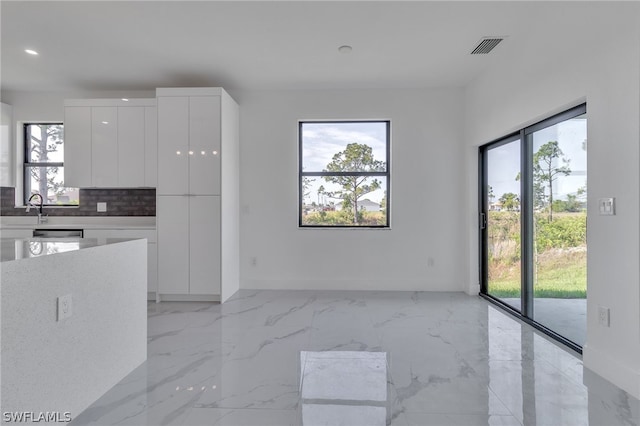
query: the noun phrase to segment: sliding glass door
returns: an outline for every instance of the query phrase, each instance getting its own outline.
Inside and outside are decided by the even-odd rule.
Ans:
[[[485,165],[486,177],[484,204],[485,215],[483,219],[486,223],[486,242],[487,294],[500,299],[521,313],[521,245],[520,184],[517,179],[520,174],[521,142],[520,137],[515,136],[498,142],[487,148],[485,156]]]
[[[481,174],[480,199],[482,238],[481,256],[482,274],[482,293],[557,338],[578,349],[584,344],[586,333],[586,252],[587,143],[586,105],[581,105],[480,148]]]
[[[532,150],[531,164],[532,168],[533,208],[533,243],[532,252],[533,274],[533,303],[532,316],[535,321],[582,346],[586,338],[586,261],[587,251],[586,232],[587,161],[586,114],[582,114],[532,132],[528,137]]]

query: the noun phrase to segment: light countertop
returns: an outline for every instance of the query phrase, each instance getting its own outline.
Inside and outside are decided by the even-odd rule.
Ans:
[[[0,262],[7,262],[38,257],[53,255],[61,253],[80,250],[95,247],[131,241],[136,239],[116,238],[48,238],[44,239],[40,238],[0,238]]]
[[[48,217],[48,223],[38,224],[36,216],[24,216],[16,217],[4,216],[0,218],[0,229],[67,229],[71,228],[76,229],[135,229],[156,230],[156,217],[96,217],[80,216],[76,217],[64,216]]]

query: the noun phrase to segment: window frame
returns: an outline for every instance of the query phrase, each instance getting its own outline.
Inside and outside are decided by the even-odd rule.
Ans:
[[[64,131],[64,122],[55,121],[49,122],[27,121],[22,123],[22,151],[23,155],[22,170],[22,200],[25,206],[29,204],[28,200],[31,196],[30,169],[40,167],[64,167],[64,162],[30,162],[29,148],[30,144],[28,139],[30,134],[27,130],[28,127],[34,125],[57,125],[62,126]],[[76,207],[79,205],[67,203],[63,204],[52,204],[48,203],[48,198],[46,194],[42,196],[43,202],[43,207]]]
[[[298,229],[391,229],[391,224],[390,210],[391,202],[391,119],[349,119],[347,120],[298,120]],[[349,123],[383,123],[386,125],[385,172],[335,172],[313,171],[303,171],[303,128],[304,124],[347,124]],[[385,178],[386,184],[384,185],[386,196],[386,200],[385,213],[386,223],[382,225],[335,225],[303,224],[304,191],[303,180],[306,177],[323,177],[325,176],[362,176],[381,177]]]

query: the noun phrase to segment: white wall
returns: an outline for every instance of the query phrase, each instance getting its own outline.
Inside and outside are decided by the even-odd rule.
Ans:
[[[599,41],[595,41],[596,28],[583,48],[567,51],[564,55],[544,63],[534,60],[505,64],[472,83],[466,90],[466,156],[469,173],[467,177],[468,193],[468,246],[473,269],[477,270],[477,147],[586,99],[588,122],[588,263],[587,342],[584,348],[584,365],[640,398],[640,226],[640,127],[639,123],[640,111],[640,10],[637,5],[627,5],[626,14],[615,21],[616,28],[611,30]],[[599,216],[596,202],[601,197],[616,197],[617,216]],[[597,305],[611,308],[611,328],[597,325]],[[470,272],[469,291],[477,291],[477,276]]]
[[[458,89],[405,90],[233,92],[241,108],[241,287],[258,289],[433,290],[461,291],[466,280],[467,251],[462,249],[466,236],[463,231],[466,216],[462,213],[464,180],[462,153],[462,91]],[[391,191],[391,230],[298,229],[298,119],[390,119],[392,128]],[[250,257],[257,257],[257,266],[251,266]],[[433,266],[428,266],[428,257],[433,259]]]

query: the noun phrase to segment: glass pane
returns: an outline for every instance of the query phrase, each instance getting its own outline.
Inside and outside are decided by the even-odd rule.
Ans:
[[[320,123],[307,122],[302,124],[301,128],[302,148],[302,167],[304,172],[339,171],[343,172],[366,171],[375,171],[382,172],[386,171],[387,122],[342,122]]]
[[[521,307],[521,255],[520,174],[520,139],[487,150],[487,203],[489,207],[487,214],[487,243],[488,269],[487,274],[488,294],[498,298],[520,311]]]
[[[582,115],[536,132],[532,135],[533,139],[534,230],[534,300],[533,319],[581,346],[585,343],[586,323],[586,266],[587,252],[586,231],[587,215],[586,211],[587,189],[587,138],[586,115]]]
[[[325,177],[303,177],[303,202],[301,212],[303,225],[328,226],[387,226],[386,207],[386,176],[343,176],[337,177],[327,176]],[[353,215],[357,208],[358,215]]]
[[[38,193],[44,196],[44,204],[55,205],[79,205],[79,188],[68,188],[64,186],[63,178],[64,174],[64,167],[32,167],[26,166],[27,177],[25,180],[25,188],[26,200],[31,194]]]
[[[64,133],[62,124],[30,124],[25,126],[26,136],[26,162],[58,162],[60,163],[64,161],[64,151],[63,147]]]

